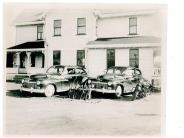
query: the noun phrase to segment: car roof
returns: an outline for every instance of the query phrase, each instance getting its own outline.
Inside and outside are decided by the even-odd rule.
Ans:
[[[111,66],[113,67],[109,67],[109,70],[111,68],[124,69],[135,69],[137,67],[125,66]]]
[[[71,65],[55,65],[52,67],[56,66],[54,67],[60,67],[73,68],[83,68],[85,67]]]

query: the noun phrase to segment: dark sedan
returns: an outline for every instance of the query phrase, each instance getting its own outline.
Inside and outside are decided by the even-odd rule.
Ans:
[[[38,74],[32,75],[28,78],[23,79],[22,82],[21,91],[25,91],[33,93],[41,93],[45,94],[46,97],[50,97],[54,95],[57,92],[61,92],[68,91],[73,83],[79,83],[81,82],[83,78],[87,76],[87,74],[84,68],[83,67],[75,66],[69,66],[57,65],[49,68],[46,72],[46,74]]]
[[[147,80],[142,77],[142,73],[141,72],[138,68],[132,67],[124,67],[114,66],[116,67],[112,67],[108,68],[105,74],[99,76],[95,79],[96,78],[89,78],[88,80],[88,84],[91,90],[94,91],[104,93],[112,93],[118,98],[124,95],[129,95],[130,93],[133,97],[132,98],[133,101],[139,94],[140,97],[142,93],[143,95],[141,96],[145,96],[144,89],[146,88],[150,89],[151,85]]]

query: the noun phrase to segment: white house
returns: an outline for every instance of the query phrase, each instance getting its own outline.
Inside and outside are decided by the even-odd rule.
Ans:
[[[144,11],[140,10],[138,11],[116,12],[108,11],[110,12],[105,12],[102,10],[72,10],[68,11],[64,10],[53,10],[40,11],[32,11],[24,12],[15,20],[16,34],[16,45],[11,47],[7,48],[7,74],[12,73],[16,74],[27,73],[27,74],[44,72],[49,66],[60,64],[67,65],[74,65],[85,66],[87,71],[90,76],[96,76],[104,72],[102,71],[111,66],[136,66],[140,68],[147,79],[151,80],[154,74],[154,67],[160,68],[160,63],[158,67],[154,59],[160,56],[161,38],[161,25],[159,11],[150,10]]]

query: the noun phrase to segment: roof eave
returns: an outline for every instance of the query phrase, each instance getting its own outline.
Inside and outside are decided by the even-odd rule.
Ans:
[[[114,13],[104,14],[100,12],[96,12],[95,14],[100,18],[110,18],[119,17],[134,16],[143,15],[147,15],[156,13],[156,11],[154,10],[148,10],[150,11],[146,10],[144,11],[140,11],[128,12],[118,13]]]
[[[25,22],[15,23],[15,26],[20,26],[33,25],[41,24],[45,24],[45,21],[33,21],[31,22]]]
[[[30,49],[8,49],[5,51],[10,52],[16,52],[29,51],[44,51],[46,49],[44,48],[36,48],[32,49],[28,48]]]
[[[147,48],[160,47],[161,45],[161,43],[136,43],[134,44],[88,44],[87,47],[89,49],[97,49],[112,48],[129,48],[136,47],[134,48],[138,47],[143,48]]]

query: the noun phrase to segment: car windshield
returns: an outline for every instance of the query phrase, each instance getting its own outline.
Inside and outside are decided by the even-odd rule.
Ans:
[[[50,67],[47,71],[48,74],[61,74],[63,72],[64,68],[63,66],[52,66],[54,67]]]

